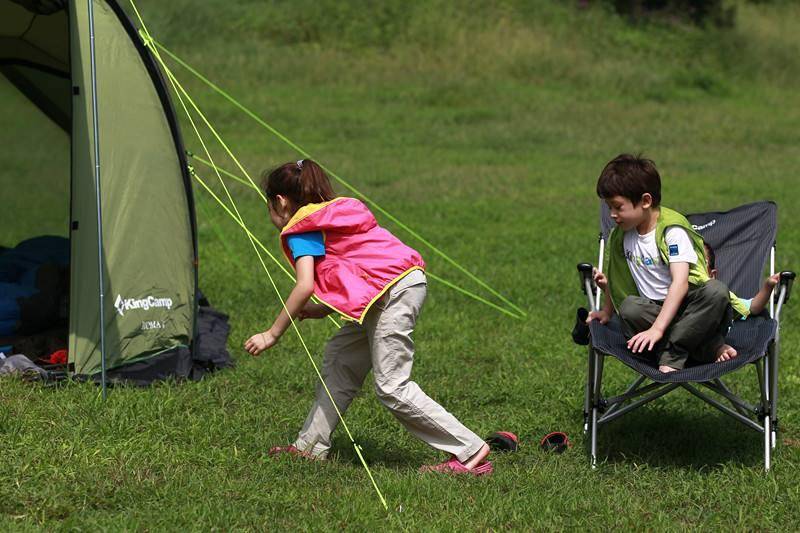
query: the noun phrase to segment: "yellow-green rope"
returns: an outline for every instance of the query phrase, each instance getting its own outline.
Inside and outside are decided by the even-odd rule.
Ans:
[[[458,263],[437,247],[391,214],[348,182],[320,163],[320,165],[325,171],[354,194],[374,208],[426,246],[481,286],[513,309],[523,317],[527,316],[526,312]],[[311,155],[302,148],[262,119],[249,109],[184,61],[158,41],[153,41],[155,45],[175,61],[254,120],[263,127],[306,158],[313,159]]]
[[[488,300],[473,292],[463,288],[431,272],[426,270],[426,275],[431,278],[465,295],[513,318],[519,319],[523,318],[523,316],[498,305]],[[226,169],[216,166],[214,163],[204,159],[190,152],[186,152],[189,156],[219,173],[228,177],[240,183],[249,188],[256,188],[253,184],[249,183]]]
[[[286,304],[259,251],[248,230],[248,237],[276,294],[281,302],[283,308],[290,320],[291,325],[298,337],[305,351],[343,426],[353,445],[355,451],[365,469],[380,500],[385,510],[388,510],[388,505],[375,480],[361,452],[361,448],[355,441],[346,423],[315,362],[295,321],[287,309]],[[193,102],[177,81],[168,67],[161,58],[157,50],[151,45],[153,41],[135,5],[134,0],[129,0],[142,26],[145,45],[149,47],[172,83],[175,91],[199,139],[212,163],[213,161],[205,145],[183,100],[181,93],[186,97],[201,116],[223,146],[227,149],[227,147]],[[243,225],[243,222],[234,201],[223,182],[223,186],[228,194],[232,206],[236,214],[236,221]],[[208,192],[213,192],[193,170],[192,174]],[[231,152],[231,157],[239,164]],[[244,168],[239,165],[243,172]],[[218,176],[222,183],[221,176]]]

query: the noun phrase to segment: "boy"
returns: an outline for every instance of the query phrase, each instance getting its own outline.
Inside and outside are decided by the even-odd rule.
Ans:
[[[737,356],[736,350],[723,342],[732,316],[732,307],[742,307],[738,301],[732,303],[727,287],[717,280],[710,279],[706,268],[702,238],[682,215],[661,205],[661,181],[653,161],[623,153],[608,163],[597,181],[597,195],[607,203],[616,226],[610,234],[608,244],[608,274],[596,273],[595,281],[604,291],[604,304],[602,310],[590,314],[587,321],[595,319],[607,323],[615,311],[620,315],[630,351],[636,354],[655,350],[660,371],[665,373],[683,369],[689,357],[699,363],[721,362]]]

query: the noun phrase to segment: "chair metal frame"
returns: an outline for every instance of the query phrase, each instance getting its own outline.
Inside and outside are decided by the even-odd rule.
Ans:
[[[778,377],[780,346],[780,318],[783,305],[789,298],[795,273],[787,271],[781,273],[780,281],[770,299],[770,317],[778,323],[774,338],[770,342],[766,353],[754,361],[760,392],[760,400],[755,404],[749,403],[732,392],[720,378],[705,382],[653,383],[645,384],[647,376],[639,375],[622,394],[606,398],[602,395],[602,380],[605,357],[610,356],[595,349],[590,341],[588,348],[588,373],[586,382],[583,411],[584,419],[584,434],[589,436],[588,444],[592,469],[597,467],[597,440],[599,427],[677,389],[683,389],[746,426],[764,435],[764,469],[770,471],[772,454],[777,444],[778,420]],[[586,295],[590,311],[599,310],[602,291],[593,283],[593,265],[581,262],[577,267],[581,278],[582,290]],[[602,269],[606,242],[601,231],[599,238],[598,270]],[[775,274],[775,243],[770,250],[770,273]],[[703,389],[707,389],[728,402],[730,406],[709,395]]]

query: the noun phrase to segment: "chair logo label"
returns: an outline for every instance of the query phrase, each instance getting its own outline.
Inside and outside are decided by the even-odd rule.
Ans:
[[[173,300],[170,298],[157,298],[150,296],[140,299],[128,298],[130,299],[124,299],[118,294],[114,306],[121,317],[126,311],[135,310],[142,310],[146,311],[152,308],[165,308],[171,311],[173,304]]]
[[[712,220],[702,225],[694,225],[693,223],[692,228],[696,231],[701,231],[713,226],[716,224],[716,219],[712,219]]]

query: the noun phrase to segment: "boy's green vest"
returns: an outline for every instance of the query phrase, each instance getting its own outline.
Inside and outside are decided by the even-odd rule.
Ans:
[[[690,264],[688,283],[693,286],[702,286],[710,279],[705,260],[704,241],[683,215],[671,209],[661,206],[657,223],[655,239],[661,257],[664,264],[669,264],[669,254],[665,236],[666,229],[673,226],[677,226],[683,228],[689,236],[698,259],[697,263]],[[640,295],[631,272],[628,266],[624,251],[624,232],[614,227],[609,236],[608,246],[609,250],[607,274],[608,280],[608,288],[614,308],[618,309],[619,304],[629,295]],[[731,304],[735,311],[744,317],[749,316],[749,309],[731,292],[730,297]]]

